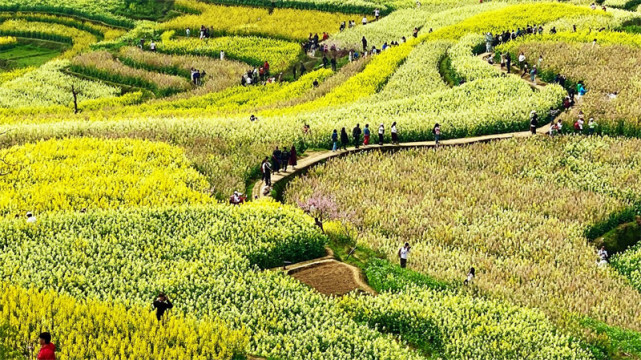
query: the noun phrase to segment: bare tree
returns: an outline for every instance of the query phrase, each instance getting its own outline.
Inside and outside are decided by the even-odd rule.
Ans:
[[[76,91],[75,87],[76,86],[72,84],[71,89],[72,95],[73,93],[74,107],[74,114],[77,114],[78,112],[78,106],[77,99],[78,91]]]

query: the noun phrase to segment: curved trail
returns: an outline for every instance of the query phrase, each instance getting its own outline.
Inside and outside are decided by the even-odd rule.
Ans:
[[[346,150],[333,152],[329,150],[323,152],[315,153],[309,156],[299,160],[296,169],[272,174],[272,187],[277,184],[304,173],[311,168],[330,159],[343,156],[354,154],[359,152],[377,150],[386,151],[393,151],[405,149],[420,148],[432,148],[436,147],[435,141],[425,141],[423,142],[417,142],[401,143],[398,145],[386,144],[382,146],[376,145],[361,146],[360,148],[350,147]],[[491,141],[532,136],[530,131],[516,132],[463,138],[444,140],[440,141],[439,146],[451,146],[466,145]],[[260,180],[254,186],[252,192],[252,199],[258,199],[267,197],[271,197],[271,189]],[[526,82],[535,90],[539,90],[548,85],[540,81],[535,84],[529,81],[529,77],[520,79]],[[548,132],[550,128],[550,123],[536,130],[538,134],[544,134]],[[478,56],[480,58],[486,58],[490,53],[485,53]],[[505,72],[497,63],[495,67]],[[514,77],[519,75],[512,74]]]

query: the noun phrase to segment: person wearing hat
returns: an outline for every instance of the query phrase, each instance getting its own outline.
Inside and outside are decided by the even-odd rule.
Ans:
[[[36,218],[33,214],[32,212],[27,212],[26,216],[27,218],[27,223],[34,223],[36,222]]]
[[[538,116],[536,112],[536,111],[533,110],[530,114],[530,130],[533,135],[536,135],[536,131],[538,126]]]

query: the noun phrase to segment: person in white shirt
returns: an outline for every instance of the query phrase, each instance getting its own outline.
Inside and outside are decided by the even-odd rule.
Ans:
[[[599,258],[597,261],[597,265],[600,267],[607,265],[608,261],[607,263],[608,254],[603,245],[598,251],[598,254]]]
[[[399,249],[398,255],[400,259],[400,264],[401,268],[406,268],[407,261],[411,248],[409,245],[409,243],[405,243],[403,247]]]
[[[380,145],[382,146],[383,145],[384,135],[385,130],[384,125],[385,124],[381,123],[378,130],[379,144]]]
[[[525,63],[526,57],[523,52],[521,52],[518,57],[519,67],[522,71],[523,70]]]
[[[608,255],[607,251],[603,245],[598,251],[598,253],[600,260],[605,261],[607,261]]]
[[[380,11],[379,9],[375,9],[374,12],[375,19],[378,21],[380,16]]]
[[[156,43],[152,40],[150,44],[150,50],[153,52],[157,51],[156,50]]]
[[[364,16],[362,19],[362,23],[363,25],[367,25],[367,21],[368,21],[366,17]]]
[[[186,37],[190,37],[190,29],[188,28],[186,28],[185,33],[186,33]]]
[[[397,145],[399,144],[398,135],[398,131],[397,129],[396,122],[394,122],[391,127],[392,144],[396,144]]]
[[[464,285],[467,285],[472,282],[475,276],[475,268],[473,267],[472,266],[468,272],[466,279],[464,282]]]
[[[30,223],[35,223],[37,219],[35,218],[37,217],[33,216],[32,212],[27,212],[26,216],[27,218],[26,222],[32,224]]]

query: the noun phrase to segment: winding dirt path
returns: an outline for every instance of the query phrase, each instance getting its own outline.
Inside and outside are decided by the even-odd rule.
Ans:
[[[345,150],[334,152],[330,150],[315,153],[298,161],[298,165],[295,169],[272,174],[272,187],[291,178],[306,172],[310,168],[334,158],[354,154],[359,152],[376,150],[387,151],[395,151],[404,149],[423,148],[432,148],[436,147],[435,141],[425,141],[423,142],[417,142],[401,143],[398,145],[386,144],[381,146],[377,145],[361,146],[360,148],[350,147]],[[481,136],[444,140],[440,141],[439,147],[448,146],[458,146],[500,140],[515,138],[520,138],[532,136],[530,131],[507,133]],[[252,191],[252,199],[258,199],[267,197],[271,197],[271,188],[266,186],[262,181],[258,181],[255,185]],[[535,90],[540,90],[546,86],[546,83],[539,81],[535,84],[529,81],[529,77],[520,79],[526,82]],[[550,123],[536,130],[538,134],[546,134],[550,128]],[[486,59],[489,53],[479,54],[479,58]],[[507,72],[496,63],[494,66],[504,72]],[[508,76],[519,76],[513,73]]]

